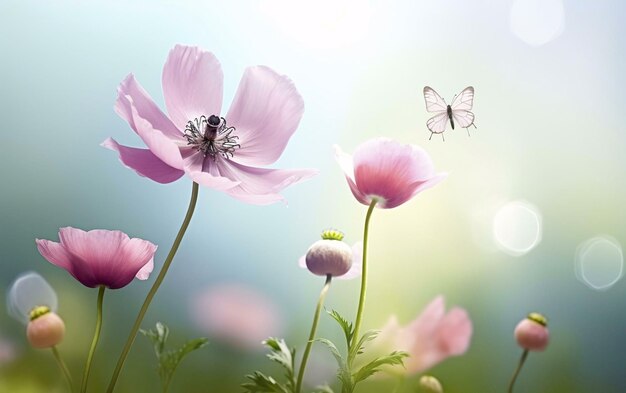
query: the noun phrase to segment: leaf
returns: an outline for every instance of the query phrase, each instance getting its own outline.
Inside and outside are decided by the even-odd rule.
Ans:
[[[348,364],[342,356],[334,343],[327,339],[320,338],[315,341],[320,342],[328,347],[335,358],[338,364],[339,368],[337,374],[338,378],[342,384],[342,391],[352,391],[354,385],[351,372]]]
[[[294,371],[294,365],[295,349],[290,349],[284,340],[282,339],[279,340],[275,338],[269,338],[263,343],[270,348],[272,352],[267,355],[268,358],[282,366],[286,371],[288,375],[293,375]]]
[[[350,346],[348,356],[348,364],[352,364],[357,355],[362,354],[365,348],[365,343],[374,340],[378,335],[380,331],[374,330],[369,330],[364,333],[355,345]]]
[[[183,359],[190,353],[209,344],[207,338],[198,338],[187,342],[180,348],[172,350],[164,350],[169,336],[169,328],[162,323],[158,322],[155,330],[139,330],[143,335],[150,339],[153,343],[158,362],[158,372],[163,386],[163,390],[167,391],[169,385],[176,370]]]
[[[405,352],[401,351],[394,351],[388,355],[377,358],[360,368],[357,372],[353,374],[354,382],[355,384],[364,380],[376,373],[380,371],[380,367],[384,365],[400,365],[404,366],[403,359],[409,357],[409,354]]]
[[[264,392],[271,393],[275,392],[280,393],[291,393],[291,391],[281,384],[277,382],[274,378],[267,376],[260,372],[258,370],[251,375],[245,377],[252,381],[247,383],[242,384],[242,386],[246,391],[251,393]]]
[[[334,310],[326,312],[339,324],[343,331],[346,339],[347,346],[349,347],[354,333],[353,327],[352,323],[345,318],[340,315],[337,311]]]

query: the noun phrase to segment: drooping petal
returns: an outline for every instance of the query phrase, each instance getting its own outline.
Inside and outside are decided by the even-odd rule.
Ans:
[[[135,277],[140,280],[147,280],[152,272],[154,268],[154,258],[151,258],[149,262],[144,265],[137,273]]]
[[[356,199],[361,203],[367,205],[371,204],[371,199],[362,193],[357,186],[354,180],[354,170],[353,161],[351,156],[343,152],[339,146],[335,144],[334,148],[335,152],[335,157],[342,170],[343,171],[351,191]]]
[[[155,129],[160,131],[165,135],[171,138],[176,139],[181,137],[183,128],[179,129],[160,109],[154,102],[150,96],[136,80],[133,74],[129,74],[121,83],[118,89],[118,94],[114,108],[117,114],[128,122],[132,129],[137,133],[137,126],[134,121],[132,111],[133,106],[139,117],[148,121]]]
[[[28,323],[31,310],[36,307],[41,306],[47,306],[52,312],[56,312],[58,307],[58,301],[57,296],[54,290],[43,277],[34,272],[28,272],[18,277],[11,286],[7,298],[7,303],[9,314],[16,319],[26,324]]]
[[[136,127],[136,132],[154,155],[171,167],[182,170],[184,166],[182,157],[179,146],[184,143],[182,135],[177,139],[170,138],[164,134],[159,130],[155,129],[149,121],[140,117],[135,107],[131,105],[131,117]]]
[[[295,184],[315,176],[320,171],[312,169],[280,169],[258,168],[245,166],[231,161],[219,160],[217,163],[219,172],[223,175],[231,179],[240,181],[239,185],[225,191],[231,196],[242,201],[253,204],[264,205],[284,201],[284,197],[278,193],[289,185]]]
[[[223,75],[220,63],[213,54],[196,47],[176,45],[170,52],[164,67],[162,77],[162,84],[167,110],[171,119],[180,130],[184,130],[187,123],[201,116],[220,115],[222,102],[223,88]]]
[[[36,243],[38,250],[43,257],[50,262],[55,265],[69,271],[72,269],[72,255],[68,253],[66,249],[59,243],[48,240],[42,239],[36,239]]]
[[[179,179],[184,173],[184,171],[174,168],[166,164],[156,156],[148,149],[141,149],[124,146],[119,144],[112,138],[109,138],[100,145],[110,150],[118,152],[120,161],[127,167],[133,170],[140,175],[163,184],[172,182]]]
[[[265,66],[248,67],[242,78],[233,101],[226,117],[227,124],[236,128],[235,134],[239,137],[240,146],[233,160],[244,165],[256,166],[272,164],[278,159],[284,150],[290,138],[296,130],[304,111],[304,104],[302,98],[289,78],[279,74]]]

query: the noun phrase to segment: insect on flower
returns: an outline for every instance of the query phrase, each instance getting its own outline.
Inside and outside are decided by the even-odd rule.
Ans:
[[[474,93],[474,89],[471,85],[464,89],[457,95],[455,95],[450,105],[431,87],[427,86],[423,89],[426,106],[426,110],[431,113],[435,113],[435,115],[427,120],[427,126],[431,133],[430,140],[433,134],[442,134],[446,130],[448,121],[450,121],[451,128],[455,129],[455,123],[466,129],[473,125],[476,129],[474,122],[474,115],[471,111],[473,105]]]

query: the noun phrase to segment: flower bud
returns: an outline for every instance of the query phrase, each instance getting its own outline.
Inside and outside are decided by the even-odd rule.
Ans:
[[[423,391],[429,393],[444,393],[443,388],[441,384],[438,379],[429,375],[425,375],[420,378],[420,386]]]
[[[35,348],[41,349],[46,348],[50,348],[59,344],[63,339],[65,331],[65,325],[62,319],[55,313],[46,307],[37,307],[31,311],[31,320],[27,326],[27,338],[30,344]]]
[[[531,313],[528,317],[521,321],[515,328],[514,335],[517,341],[518,345],[524,349],[532,351],[542,351],[547,347],[549,340],[549,331],[547,327],[547,320],[543,315],[536,313]]]
[[[350,269],[353,263],[352,248],[342,241],[343,235],[341,232],[333,230],[327,230],[322,233],[322,239],[314,243],[307,252],[306,257],[306,266],[314,274],[323,276],[330,275],[334,277],[346,274]]]

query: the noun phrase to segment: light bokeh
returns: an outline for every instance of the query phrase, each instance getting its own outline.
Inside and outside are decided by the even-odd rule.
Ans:
[[[225,283],[242,284],[262,293],[285,315],[284,337],[297,348],[303,348],[322,280],[297,266],[297,260],[328,226],[345,231],[348,245],[361,240],[366,207],[356,203],[332,154],[335,142],[348,152],[370,137],[385,136],[424,147],[440,171],[450,172],[446,181],[397,209],[374,211],[371,228],[368,303],[363,328],[381,327],[392,313],[405,324],[436,296],[443,293],[448,302],[467,309],[474,324],[473,342],[467,355],[446,361],[431,370],[451,392],[503,392],[520,354],[512,335],[516,323],[533,310],[549,316],[552,340],[547,352],[531,355],[520,379],[519,391],[620,393],[626,390],[623,367],[626,350],[626,287],[623,280],[600,292],[577,280],[576,255],[579,244],[601,233],[626,242],[626,177],[626,133],[623,115],[623,87],[626,82],[625,3],[621,1],[562,2],[564,21],[523,38],[511,31],[513,6],[538,2],[506,1],[333,1],[302,5],[277,0],[209,1],[190,0],[88,1],[3,0],[0,4],[0,105],[2,136],[0,211],[0,286],[6,288],[23,271],[34,270],[45,276],[59,294],[59,313],[66,321],[68,338],[60,348],[76,376],[81,372],[95,322],[96,291],[82,286],[37,253],[34,238],[55,239],[59,227],[118,229],[160,245],[154,262],[160,267],[182,220],[192,188],[187,178],[168,185],[156,184],[123,167],[113,153],[98,145],[109,136],[134,147],[142,143],[112,109],[117,86],[130,71],[162,107],[161,70],[169,50],[177,43],[198,45],[215,53],[224,68],[225,109],[229,105],[245,67],[264,63],[291,78],[304,98],[306,110],[302,122],[276,167],[319,167],[318,177],[285,190],[289,205],[250,206],[208,189],[201,189],[197,210],[171,270],[146,317],[144,329],[161,320],[171,327],[173,344],[205,333],[194,324],[187,305],[194,293]],[[209,346],[185,359],[172,383],[172,392],[237,392],[245,374],[257,369],[270,370],[262,352],[249,352],[215,339]],[[46,392],[63,386],[51,354],[26,347],[23,325],[0,312],[0,334],[16,346],[17,359],[0,367],[0,392]],[[103,333],[91,378],[95,387],[105,385],[152,278],[106,294]],[[515,257],[504,252],[493,243],[493,220],[499,205],[516,200],[530,201],[542,215],[542,241],[530,252]],[[427,84],[447,99],[471,84],[476,90],[474,110],[478,129],[446,131],[445,138],[429,141],[422,89]],[[160,390],[150,342],[139,336],[118,386],[118,393]],[[359,280],[333,282],[326,305],[354,318]],[[360,386],[360,393],[392,391],[394,380],[379,380]],[[320,335],[338,340],[341,334],[329,318],[321,318]],[[416,375],[406,385],[407,391],[419,381]]]

